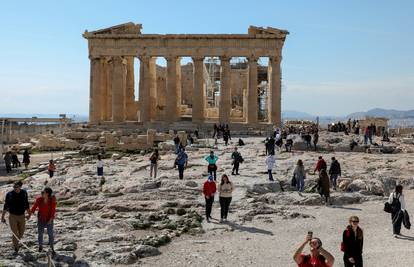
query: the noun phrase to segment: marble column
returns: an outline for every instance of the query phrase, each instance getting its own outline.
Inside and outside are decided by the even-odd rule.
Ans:
[[[150,64],[151,58],[148,56],[141,56],[140,59],[140,73],[139,94],[140,116],[140,121],[143,122],[147,122],[151,120],[151,112],[150,89]]]
[[[166,58],[167,62],[166,88],[167,95],[168,97],[166,103],[166,115],[167,113],[166,121],[170,121],[171,122],[179,120],[179,116],[177,104],[178,103],[177,98],[177,57],[175,56],[171,56]]]
[[[220,92],[219,115],[219,122],[222,123],[226,124],[230,123],[231,101],[231,78],[230,61],[230,57],[220,57],[221,63],[221,67],[220,80],[221,84],[220,88]]]
[[[129,56],[125,59],[127,60],[126,69],[126,85],[125,89],[126,89],[125,93],[126,113],[126,120],[131,121],[136,121],[137,119],[137,115],[135,109],[135,92],[134,87],[135,83],[134,72],[134,57],[130,56]]]
[[[101,74],[101,67],[100,58],[91,58],[90,61],[90,88],[89,111],[89,122],[92,123],[98,123],[100,120],[100,102],[101,78],[100,80]]]
[[[204,121],[205,98],[204,87],[204,79],[203,75],[204,63],[204,57],[193,57],[193,80],[192,103],[192,122],[200,122]]]
[[[126,59],[119,57],[114,57],[113,60],[112,84],[112,122],[125,122],[125,98],[126,76]]]
[[[247,106],[246,116],[247,118],[246,122],[252,124],[257,123],[258,121],[258,69],[257,62],[258,58],[254,57],[250,57],[248,63],[248,84],[247,97],[247,101],[246,108]]]
[[[105,95],[104,99],[103,104],[105,107],[103,116],[105,121],[111,121],[112,119],[112,79],[113,65],[113,61],[111,57],[109,57],[105,59],[104,69],[105,77],[104,77],[106,82],[105,85],[104,95]]]
[[[149,118],[151,121],[156,119],[157,117],[157,97],[158,97],[157,93],[156,72],[156,57],[151,57],[149,63],[148,81],[149,93],[149,98],[150,108],[149,106],[150,114],[150,118]]]
[[[281,125],[281,71],[280,67],[281,57],[270,57],[269,60],[268,81],[269,79],[268,94],[268,119],[269,123],[279,126]]]
[[[182,75],[181,70],[181,58],[179,57],[177,57],[176,62],[176,81],[177,99],[177,112],[178,120],[180,119],[181,115],[182,94],[182,84],[181,79]]]

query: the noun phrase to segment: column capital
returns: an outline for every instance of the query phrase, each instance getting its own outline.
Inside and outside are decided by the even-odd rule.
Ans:
[[[194,61],[204,61],[205,57],[203,56],[193,56],[192,59]]]
[[[169,56],[165,56],[166,61],[175,61],[181,57],[174,55],[167,55]]]
[[[282,60],[282,56],[272,56],[268,58],[270,59],[269,60],[272,62],[280,62]]]
[[[232,57],[226,56],[220,56],[220,61],[225,62],[229,62]]]
[[[151,56],[145,55],[140,55],[137,57],[141,60],[139,61],[149,61],[151,58]]]
[[[258,56],[253,55],[251,56],[250,56],[247,58],[249,63],[253,63],[254,61],[256,64],[259,58]]]

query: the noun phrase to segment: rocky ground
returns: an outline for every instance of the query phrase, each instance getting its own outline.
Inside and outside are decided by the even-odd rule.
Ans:
[[[172,168],[174,156],[170,151],[162,151],[158,179],[149,179],[149,155],[134,155],[122,154],[105,160],[105,183],[101,189],[99,180],[95,175],[96,161],[93,156],[82,157],[73,152],[59,155],[56,177],[50,180],[42,165],[31,172],[32,176],[25,179],[25,186],[32,201],[46,183],[55,190],[58,201],[57,217],[55,223],[57,257],[53,260],[60,266],[99,266],[122,265],[173,266],[294,266],[291,259],[293,252],[309,229],[322,238],[325,247],[333,253],[337,259],[335,266],[342,266],[339,248],[341,232],[346,225],[347,218],[352,214],[360,216],[362,226],[365,230],[365,266],[409,266],[413,266],[412,245],[413,237],[408,236],[397,240],[392,237],[389,215],[382,211],[384,198],[398,181],[403,183],[407,189],[413,185],[414,154],[408,153],[413,145],[393,140],[400,153],[391,154],[354,152],[323,152],[295,151],[291,153],[277,153],[277,163],[274,171],[277,182],[267,183],[263,138],[252,137],[244,139],[246,146],[238,148],[245,160],[241,167],[241,176],[229,176],[236,186],[228,223],[221,224],[216,220],[209,224],[203,218],[204,203],[201,188],[207,172],[204,156],[209,153],[209,148],[188,148],[189,164],[183,181],[178,180],[178,172]],[[318,155],[323,155],[329,164],[331,156],[335,156],[342,165],[343,175],[340,181],[340,190],[332,194],[333,205],[328,207],[323,204],[319,195],[311,191],[317,177],[312,173]],[[5,225],[0,225],[0,266],[43,266],[46,262],[45,255],[22,249],[18,257],[12,256],[10,234]],[[289,186],[295,162],[302,159],[308,172],[305,194],[298,194]],[[218,175],[231,173],[231,154],[233,146],[225,147],[220,143],[215,150],[218,156]],[[24,240],[32,249],[37,249],[35,219],[31,218]],[[343,138],[345,143],[348,137],[325,133],[321,138],[321,146],[329,146],[325,140],[331,138]],[[411,191],[407,190],[407,205],[409,212],[414,196]],[[2,185],[0,189],[0,200],[4,200],[4,193],[10,189],[11,185]],[[213,217],[219,219],[219,206],[217,200],[213,208]]]

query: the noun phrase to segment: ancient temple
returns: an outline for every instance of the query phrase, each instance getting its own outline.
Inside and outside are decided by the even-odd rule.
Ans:
[[[263,28],[250,26],[247,34],[141,34],[142,24],[127,23],[105,29],[90,32],[86,31],[83,35],[88,41],[90,64],[90,108],[89,119],[92,124],[108,122],[118,123],[131,121],[147,123],[156,122],[171,123],[190,118],[195,123],[211,122],[256,124],[260,122],[279,125],[281,121],[281,68],[282,50],[288,31],[272,28]],[[207,64],[211,70],[212,63],[205,62],[206,58],[217,58],[220,62],[215,72],[218,76],[218,92],[209,92],[211,84]],[[259,120],[260,92],[266,94],[266,117]],[[231,59],[245,57],[245,69],[238,70],[231,65]],[[258,65],[258,58],[268,58],[268,67],[263,71],[263,66]],[[160,57],[166,58],[166,67],[158,66],[155,60]],[[139,58],[139,80],[134,71],[134,63]],[[181,57],[190,57],[192,62],[182,66]],[[217,95],[214,102],[208,100],[208,94]],[[260,80],[266,80],[263,87]],[[137,99],[135,92],[138,87]]]

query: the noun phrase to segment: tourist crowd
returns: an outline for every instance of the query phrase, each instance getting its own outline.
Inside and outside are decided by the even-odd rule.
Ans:
[[[25,231],[26,222],[37,210],[38,251],[43,252],[43,235],[46,228],[51,253],[54,254],[54,220],[56,213],[56,199],[50,187],[45,187],[30,208],[27,191],[22,188],[23,182],[19,181],[14,184],[13,188],[6,196],[1,219],[2,223],[6,223],[5,215],[9,213],[8,220],[12,233],[13,247],[16,255],[20,248],[20,241]],[[207,222],[212,221],[212,210],[217,192],[220,206],[220,223],[228,221],[230,207],[235,186],[228,175],[224,173],[220,174],[220,180],[217,184],[217,175],[219,158],[212,149],[204,158],[207,163],[207,169],[208,177],[203,184],[202,191],[205,202],[205,217]],[[325,250],[320,239],[314,236],[312,231],[309,231],[305,239],[300,245],[294,254],[293,258],[297,265],[303,267],[318,267],[333,266],[335,260],[331,253]],[[356,215],[348,219],[348,225],[343,232],[340,248],[344,255],[343,260],[346,267],[354,266],[359,267],[363,266],[363,259],[362,255],[364,239],[363,231],[359,225],[359,219]],[[338,178],[342,176],[341,165],[335,157],[331,158],[329,170],[327,163],[323,157],[319,156],[313,169],[313,174],[318,173],[317,184],[306,189],[320,194],[325,205],[331,205],[330,190],[338,190]],[[402,185],[397,185],[385,205],[384,210],[390,213],[395,237],[401,236],[401,228],[402,224],[409,228],[409,219],[404,198]],[[282,151],[283,139],[289,140],[290,133],[297,133],[295,128],[288,128],[287,132],[276,129],[270,137],[265,139],[265,151],[266,157],[263,163],[267,169],[268,180],[272,182],[276,180],[273,174],[276,164],[276,152]],[[178,168],[178,176],[180,180],[184,179],[184,173],[189,160],[184,143],[177,134],[174,138],[175,153],[174,168]],[[300,158],[295,164],[292,175],[291,184],[300,194],[304,192],[308,171]],[[223,138],[223,144],[227,147],[230,137],[230,131],[228,125],[215,125],[213,136],[216,145],[221,134]],[[239,169],[244,160],[238,148],[234,147],[231,156],[233,168],[231,172],[233,176],[240,175]],[[149,158],[151,178],[157,178],[158,164],[161,159],[159,151],[155,149]],[[314,149],[317,149],[318,131],[316,127],[310,127],[301,135],[307,139],[312,133],[314,142]],[[104,175],[104,163],[100,154],[97,163],[97,176],[101,178],[100,183],[101,187],[105,182]],[[51,159],[48,168],[49,178],[53,179],[56,169],[55,163]],[[5,153],[8,160],[16,167],[21,163],[14,160],[15,156],[10,153]],[[27,149],[23,156],[23,162],[27,168],[30,162],[30,156]],[[355,128],[359,127],[357,121],[353,123],[349,121],[348,124],[338,126],[340,130],[344,127]],[[303,251],[306,245],[309,245],[310,253],[306,255]],[[244,141],[239,138],[238,145],[244,145]],[[194,139],[188,142],[189,146],[194,143]],[[370,135],[369,130],[367,139],[371,141]]]

